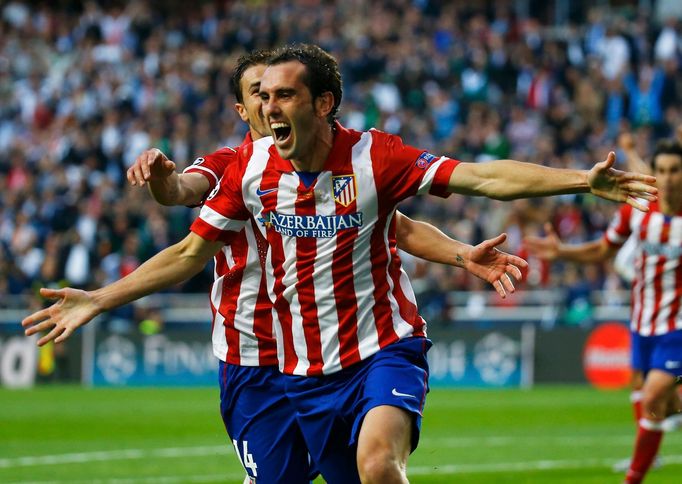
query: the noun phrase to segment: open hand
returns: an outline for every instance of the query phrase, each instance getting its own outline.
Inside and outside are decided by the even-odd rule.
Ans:
[[[642,199],[652,201],[656,200],[657,190],[655,186],[656,181],[655,177],[638,173],[621,171],[613,168],[615,161],[615,152],[610,152],[606,160],[595,164],[588,174],[588,183],[593,194],[606,199],[619,202],[625,202],[637,209],[645,212],[649,209],[636,199]]]
[[[545,237],[531,236],[525,237],[523,242],[528,251],[538,258],[551,261],[558,258],[561,241],[550,223],[545,223],[544,228],[546,235]]]
[[[25,335],[30,336],[36,333],[48,331],[50,332],[42,337],[37,341],[38,346],[42,346],[52,340],[56,343],[66,340],[77,328],[85,324],[102,312],[88,292],[71,288],[56,289],[40,288],[40,294],[45,298],[58,300],[55,304],[32,314],[23,319],[21,323],[25,330]]]
[[[522,275],[519,267],[525,268],[528,264],[524,259],[498,250],[497,247],[505,241],[507,236],[503,233],[492,239],[486,240],[472,248],[468,260],[464,263],[464,268],[476,276],[492,284],[498,293],[502,298],[506,298],[506,291],[513,293],[515,290],[512,279],[512,277],[520,281]]]

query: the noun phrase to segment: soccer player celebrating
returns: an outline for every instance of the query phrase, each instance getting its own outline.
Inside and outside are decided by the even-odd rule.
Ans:
[[[215,280],[211,293],[211,306],[214,317],[212,335],[214,353],[220,362],[221,414],[238,456],[248,475],[247,481],[252,478],[262,482],[302,483],[309,481],[310,472],[308,454],[295,418],[295,412],[285,395],[282,376],[279,372],[276,348],[273,332],[272,306],[267,295],[258,252],[257,235],[249,224],[215,255]],[[519,266],[525,266],[525,260],[499,251],[495,247],[505,241],[505,235],[486,241],[474,248],[450,239],[434,227],[398,214],[397,239],[399,246],[414,255],[438,262],[462,266],[474,274],[490,282],[502,297],[514,289],[510,276],[520,278]],[[181,174],[175,172],[176,164],[157,149],[147,150],[138,157],[126,174],[131,185],[147,186],[155,199],[163,205],[200,205],[216,186],[225,169],[236,157],[236,149],[224,148],[198,159]],[[232,89],[237,99],[236,110],[250,128],[242,146],[265,137],[270,130],[263,118],[258,90],[268,52],[258,51],[239,58],[231,80]]]
[[[327,482],[406,482],[407,455],[416,447],[428,378],[426,324],[418,315],[413,292],[397,257],[396,205],[403,199],[421,193],[444,195],[453,192],[505,199],[587,191],[645,209],[639,198],[655,200],[652,177],[613,170],[614,154],[588,171],[560,170],[507,160],[476,164],[462,163],[403,145],[398,137],[375,131],[361,133],[343,128],[335,119],[342,92],[338,66],[333,58],[316,46],[285,47],[269,60],[259,90],[264,116],[274,136],[263,138],[239,149],[237,161],[228,166],[217,192],[209,197],[186,240],[160,253],[122,280],[92,293],[70,290],[42,291],[60,302],[23,320],[28,334],[50,330],[38,343],[64,338],[99,312],[183,279],[197,271],[226,242],[230,242],[246,225],[253,224],[256,236],[268,242],[264,263],[268,289],[276,311],[275,328],[280,369],[285,375],[285,392],[296,410],[296,416],[311,455]],[[476,250],[470,248],[456,257],[461,266]]]
[[[525,240],[526,247],[540,257],[550,260],[561,259],[585,263],[599,262],[613,256],[632,234],[637,244],[634,278],[632,282],[631,326],[632,334],[632,364],[634,371],[644,377],[638,408],[635,401],[636,414],[639,414],[637,438],[625,482],[631,484],[641,482],[656,456],[662,439],[665,417],[682,411],[675,386],[682,376],[682,314],[679,309],[682,298],[682,145],[676,141],[661,141],[652,158],[653,171],[658,181],[660,197],[658,201],[647,202],[648,212],[637,212],[627,205],[623,206],[602,239],[575,245],[562,245],[549,223],[546,227],[547,237],[530,237]]]

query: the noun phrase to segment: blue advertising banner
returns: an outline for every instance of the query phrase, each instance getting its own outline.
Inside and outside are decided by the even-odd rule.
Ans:
[[[95,339],[94,354],[91,360],[91,384],[95,386],[211,386],[217,383],[218,359],[213,355],[210,340],[205,331],[169,330],[162,333],[147,336],[139,334],[116,334],[105,331],[99,331]]]
[[[429,336],[434,344],[428,354],[430,369],[430,385],[435,387],[440,386],[485,387],[523,387],[532,385],[533,377],[533,364],[534,328],[532,324],[511,328],[471,329],[429,329]]]

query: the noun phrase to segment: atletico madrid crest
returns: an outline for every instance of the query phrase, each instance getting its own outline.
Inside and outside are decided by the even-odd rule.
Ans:
[[[351,174],[352,175],[332,176],[332,185],[334,200],[338,203],[344,206],[350,205],[356,198],[357,193],[355,175]]]

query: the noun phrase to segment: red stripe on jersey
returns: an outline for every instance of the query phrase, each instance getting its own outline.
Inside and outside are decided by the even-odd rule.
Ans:
[[[241,363],[239,338],[239,333],[235,326],[235,318],[237,303],[241,290],[241,284],[244,271],[244,261],[246,257],[246,252],[248,248],[243,230],[238,236],[234,238],[230,246],[235,265],[232,269],[223,272],[223,282],[219,310],[225,319],[225,336],[228,348],[226,362],[232,364],[238,365]],[[224,256],[221,250],[220,255]]]
[[[453,172],[460,161],[458,160],[451,160],[455,162],[442,167],[435,174],[430,191],[430,194],[444,198],[446,198],[451,194],[448,190],[449,182]]]
[[[641,318],[645,302],[645,289],[647,257],[643,250],[640,254],[640,273],[638,278],[636,278],[636,284],[633,284],[633,299],[637,299],[639,305],[637,314],[633,314],[633,323],[635,324],[638,334],[641,329]],[[645,215],[641,223],[639,237],[640,242],[645,241],[647,237],[648,223],[651,217],[652,212],[648,211]],[[628,224],[630,218],[628,216]]]
[[[323,362],[318,314],[315,294],[314,265],[317,254],[317,239],[312,237],[296,237],[296,266],[297,280],[295,285],[300,308],[302,322],[307,350],[307,358],[310,363],[308,370],[308,376],[322,373]],[[312,216],[316,215],[314,183],[307,189],[302,182],[299,182],[297,197],[295,204],[295,214],[301,216]]]
[[[273,365],[278,365],[277,354],[277,347],[273,332],[272,305],[268,295],[265,275],[263,274],[259,285],[258,298],[254,312],[254,333],[258,341],[259,355],[259,362],[260,366]]]
[[[659,255],[656,263],[653,283],[654,295],[654,308],[651,317],[651,335],[655,334],[656,323],[661,307],[661,301],[663,294],[663,289],[662,285],[663,281],[664,266],[667,260],[666,256]],[[664,221],[659,238],[660,244],[666,244],[669,239],[670,221]]]
[[[412,303],[404,294],[400,280],[402,273],[400,259],[397,252],[395,233],[396,219],[394,215],[389,228],[389,238],[391,258],[389,268],[389,274],[393,282],[393,295],[398,303],[400,316],[413,327],[413,336],[425,336],[424,330],[425,324],[424,320],[419,316],[416,304]]]
[[[267,242],[261,233],[255,221],[252,218],[250,227],[257,245],[250,250],[256,250],[260,265],[261,277],[258,292],[258,297],[254,314],[254,333],[258,340],[260,366],[271,365],[278,365],[277,352],[277,346],[274,333],[272,308],[273,308],[267,289],[267,282],[265,272],[267,253],[268,249]]]

